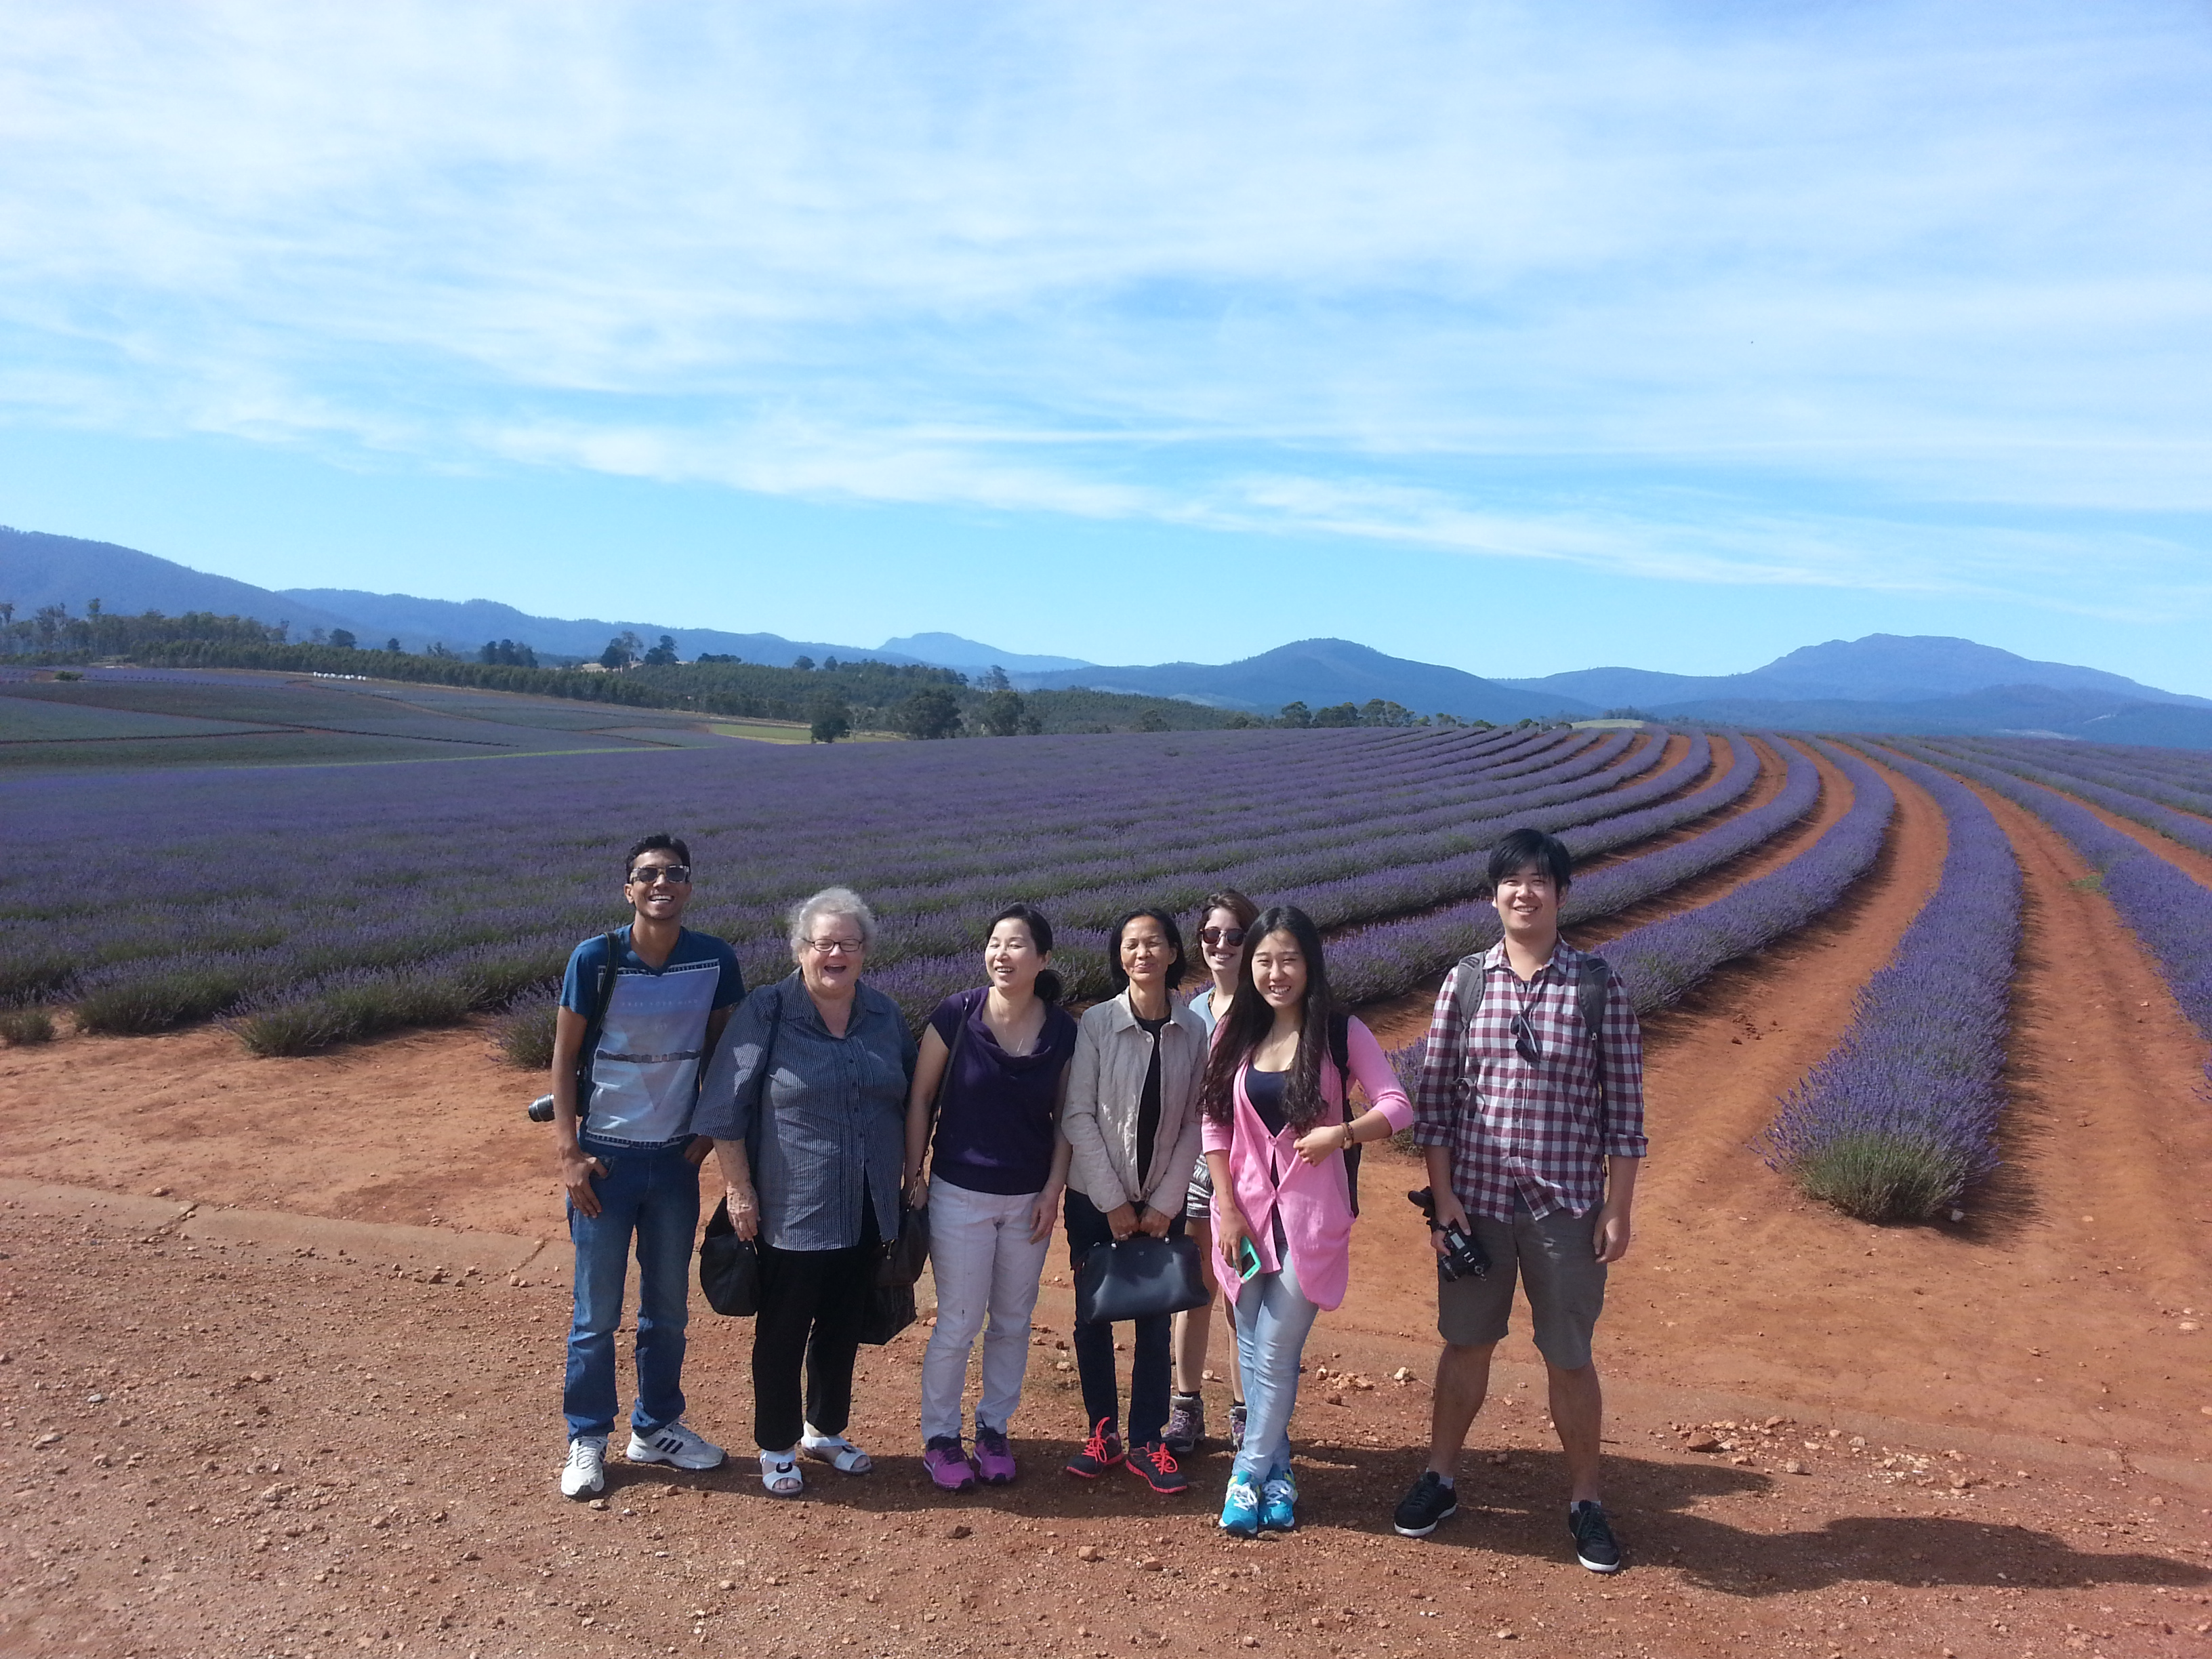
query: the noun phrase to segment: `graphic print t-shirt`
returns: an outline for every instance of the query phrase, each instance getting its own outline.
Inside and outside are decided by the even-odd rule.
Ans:
[[[744,994],[741,972],[732,949],[721,939],[683,930],[665,966],[654,970],[632,951],[627,926],[617,933],[620,953],[613,995],[592,1058],[587,1132],[596,1138],[658,1145],[685,1136],[690,1129],[709,1013],[736,1004]],[[603,935],[580,944],[569,960],[561,996],[562,1006],[590,1020],[607,949]]]

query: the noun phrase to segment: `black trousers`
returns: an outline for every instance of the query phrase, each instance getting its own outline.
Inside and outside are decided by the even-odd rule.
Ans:
[[[842,1435],[850,1419],[853,1376],[863,1322],[871,1305],[882,1250],[872,1200],[866,1200],[861,1242],[847,1249],[822,1251],[787,1251],[764,1245],[760,1248],[761,1289],[751,1358],[757,1445],[777,1452],[796,1445],[806,1424],[827,1436]]]
[[[1171,1315],[1161,1315],[1133,1321],[1133,1358],[1127,1444],[1140,1446],[1161,1440],[1170,1408]],[[1072,1342],[1085,1401],[1087,1431],[1103,1420],[1110,1430],[1121,1423],[1119,1391],[1111,1323],[1079,1322],[1073,1326]],[[1104,1215],[1082,1194],[1070,1188],[1065,1197],[1064,1215],[1072,1269],[1079,1267],[1089,1248],[1111,1241],[1112,1232]],[[1168,1237],[1181,1237],[1186,1226],[1186,1216],[1177,1212],[1170,1221]]]

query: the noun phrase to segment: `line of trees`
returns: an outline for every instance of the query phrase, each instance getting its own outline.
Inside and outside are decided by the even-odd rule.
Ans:
[[[957,671],[923,665],[799,657],[787,668],[708,653],[684,664],[671,635],[648,647],[633,631],[617,635],[589,669],[547,666],[526,641],[488,640],[471,659],[437,642],[419,653],[403,651],[396,637],[369,651],[348,629],[313,630],[305,641],[292,641],[288,625],[208,613],[112,615],[94,599],[81,617],[56,605],[19,617],[16,605],[0,600],[0,657],[56,663],[120,659],[149,665],[348,673],[724,716],[806,722],[815,741],[838,742],[858,730],[890,731],[917,740],[1125,731],[1160,732],[1218,728],[1457,726],[1469,724],[1446,714],[1422,716],[1382,698],[1310,710],[1303,702],[1286,704],[1274,720],[1169,699],[1075,689],[1018,692],[995,665],[973,684]]]

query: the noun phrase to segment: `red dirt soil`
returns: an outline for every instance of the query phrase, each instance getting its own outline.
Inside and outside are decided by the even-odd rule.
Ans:
[[[879,1454],[878,1475],[847,1481],[811,1465],[809,1500],[778,1505],[741,1462],[701,1477],[613,1464],[604,1510],[558,1498],[559,1212],[541,1131],[520,1115],[536,1082],[499,1064],[481,1030],[410,1035],[319,1058],[253,1060],[218,1030],[0,1051],[0,1106],[16,1194],[1,1200],[2,1651],[102,1655],[565,1654],[726,1650],[764,1658],[1254,1648],[1387,1659],[1476,1645],[1556,1655],[2203,1653],[2212,1625],[2212,1388],[2203,1352],[2212,1285],[2202,1175],[2212,1156],[2200,1041],[2063,843],[2018,808],[1989,799],[2022,856],[2028,896],[2002,1173],[1954,1226],[1871,1230],[1805,1203],[1747,1148],[1784,1091],[1827,1050],[1935,881],[1944,843],[1934,803],[1894,774],[1899,813],[1887,850],[1844,904],[1791,939],[1723,972],[1647,1027],[1650,1159],[1639,1193],[1636,1250],[1614,1275],[1599,1350],[1609,1382],[1609,1487],[1632,1571],[1601,1581],[1572,1565],[1534,1354],[1517,1319],[1465,1469],[1462,1515],[1425,1544],[1390,1537],[1387,1511],[1420,1462],[1435,1338],[1409,1162],[1371,1156],[1350,1301],[1316,1328],[1297,1425],[1304,1530],[1239,1546],[1212,1528],[1224,1460],[1199,1458],[1191,1496],[1163,1504],[1123,1476],[1100,1489],[1059,1476],[1080,1411],[1060,1349],[1070,1319],[1064,1258],[1050,1266],[1012,1489],[950,1502],[932,1497],[915,1453],[917,1331],[863,1357],[856,1436]],[[471,1230],[555,1238],[521,1273],[428,1273],[422,1237],[394,1236],[390,1259],[233,1216],[230,1244],[175,1224],[183,1200],[216,1225],[223,1206],[428,1225],[467,1260]],[[689,1372],[696,1426],[741,1454],[750,1443],[744,1323],[698,1307]],[[123,1213],[21,1188],[21,1178],[176,1200]],[[1686,1428],[1729,1445],[1692,1454]]]

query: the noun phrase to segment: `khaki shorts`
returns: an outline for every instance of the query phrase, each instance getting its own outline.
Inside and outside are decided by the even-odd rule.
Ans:
[[[1593,1331],[1603,1304],[1607,1269],[1595,1258],[1595,1235],[1600,1206],[1580,1217],[1563,1209],[1535,1219],[1518,1200],[1510,1224],[1470,1214],[1470,1229],[1492,1262],[1486,1276],[1448,1281],[1438,1276],[1438,1330],[1443,1340],[1453,1346],[1481,1346],[1494,1344],[1506,1336],[1516,1275],[1525,1285],[1533,1315],[1534,1343],[1548,1364],[1565,1370],[1577,1370],[1590,1364]]]

